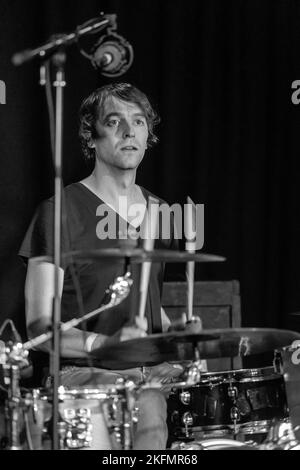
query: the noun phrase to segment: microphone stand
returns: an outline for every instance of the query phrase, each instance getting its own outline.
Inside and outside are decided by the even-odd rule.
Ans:
[[[59,381],[60,359],[60,332],[61,306],[59,276],[59,270],[61,263],[61,233],[62,223],[61,216],[62,194],[62,146],[63,112],[63,90],[66,85],[65,78],[64,67],[66,60],[66,55],[64,51],[57,51],[52,58],[52,62],[55,68],[55,80],[53,84],[55,88],[56,92],[55,131],[55,144],[54,165],[55,179],[54,184],[55,188],[54,195],[54,263],[55,267],[54,272],[54,286],[53,309],[53,347],[50,359],[50,374],[53,379],[53,429],[52,450],[59,450],[60,443],[58,433],[59,411],[59,402],[58,393]]]
[[[76,30],[68,34],[61,34],[53,36],[49,41],[34,49],[28,49],[15,53],[12,57],[12,61],[15,66],[18,66],[33,59],[38,56],[44,59],[55,50],[63,46],[67,46],[77,42],[80,38],[90,34],[94,34],[100,31],[110,25],[114,28],[116,27],[116,14],[101,14],[101,16],[85,23],[85,24],[77,27]]]
[[[54,150],[53,160],[54,170],[54,213],[53,236],[54,244],[53,248],[54,252],[54,291],[52,305],[52,329],[53,333],[52,340],[52,350],[50,354],[50,372],[53,382],[53,410],[53,425],[52,450],[59,450],[59,438],[57,430],[57,425],[59,421],[59,399],[58,394],[60,362],[60,334],[61,312],[61,296],[59,278],[59,271],[61,264],[62,203],[62,189],[63,185],[62,176],[62,155],[63,133],[63,90],[66,85],[64,68],[66,60],[66,54],[63,48],[54,50],[54,51],[48,62],[52,64],[55,70],[55,79],[53,83],[55,90],[55,112],[54,147],[52,144],[52,151]],[[47,80],[50,81],[50,73],[44,75],[45,64],[41,65],[41,77],[40,84],[46,86],[51,84],[47,84]]]

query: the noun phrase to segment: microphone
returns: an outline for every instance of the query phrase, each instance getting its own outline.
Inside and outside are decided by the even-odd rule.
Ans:
[[[100,70],[102,75],[110,77],[116,77],[125,73],[131,65],[133,61],[133,49],[129,42],[119,35],[115,33],[104,36],[102,36],[92,49],[89,57],[94,67]]]

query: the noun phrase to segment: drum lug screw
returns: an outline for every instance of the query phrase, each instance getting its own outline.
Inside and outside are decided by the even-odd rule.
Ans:
[[[237,407],[236,408],[235,406],[231,408],[230,412],[230,416],[232,420],[235,423],[240,420],[240,413]]]
[[[188,405],[189,404],[191,400],[191,396],[190,392],[186,391],[184,391],[180,393],[180,400],[184,405]]]
[[[228,395],[234,402],[237,398],[238,392],[237,388],[230,385],[228,389]]]
[[[132,411],[132,421],[134,424],[138,423],[139,417],[139,409],[138,407],[134,407]]]
[[[190,435],[189,426],[192,426],[194,421],[191,413],[190,412],[185,412],[182,418],[182,421],[185,427],[185,433],[186,437],[189,437]]]

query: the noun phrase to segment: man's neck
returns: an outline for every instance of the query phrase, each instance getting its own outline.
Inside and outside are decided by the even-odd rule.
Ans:
[[[136,175],[136,169],[130,170],[122,170],[115,168],[108,167],[104,164],[96,161],[95,167],[91,175],[84,180],[83,183],[103,200],[114,207],[118,204],[120,196],[127,197],[129,203],[135,201],[138,189],[135,183]]]

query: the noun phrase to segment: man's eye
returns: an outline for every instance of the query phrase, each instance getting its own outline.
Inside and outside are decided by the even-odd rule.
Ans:
[[[110,127],[114,127],[118,126],[119,122],[120,121],[116,119],[112,119],[108,121],[107,121],[106,125]]]
[[[142,119],[136,119],[135,121],[136,125],[141,126],[145,125],[145,121]]]

